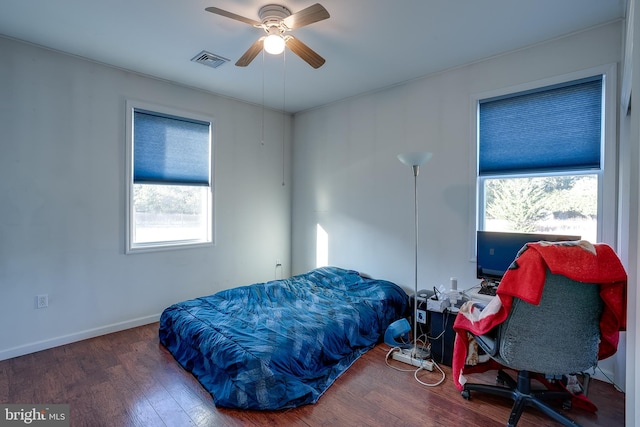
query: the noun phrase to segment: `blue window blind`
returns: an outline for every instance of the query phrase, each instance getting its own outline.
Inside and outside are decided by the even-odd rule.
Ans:
[[[496,175],[518,173],[553,172],[571,170],[592,170],[600,168],[601,148],[602,75],[550,87],[481,101],[479,105],[479,175]]]
[[[135,109],[134,114],[134,183],[180,184],[209,186],[209,180],[210,142],[209,144],[210,123],[206,122],[177,117]]]

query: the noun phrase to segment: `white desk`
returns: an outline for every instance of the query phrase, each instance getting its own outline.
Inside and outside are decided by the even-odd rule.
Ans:
[[[490,295],[481,294],[478,292],[480,289],[480,285],[478,285],[464,291],[465,295],[472,300],[482,302],[489,302],[494,297]]]

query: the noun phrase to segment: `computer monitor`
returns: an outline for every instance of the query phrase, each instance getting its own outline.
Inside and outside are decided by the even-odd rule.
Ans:
[[[524,233],[481,231],[477,231],[477,243],[476,262],[477,278],[486,280],[492,282],[499,282],[515,258],[519,250],[528,242],[547,241],[568,241],[581,240],[580,236],[567,235]]]

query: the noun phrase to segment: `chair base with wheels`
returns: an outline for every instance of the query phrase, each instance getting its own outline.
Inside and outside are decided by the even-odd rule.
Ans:
[[[465,384],[464,389],[461,393],[465,399],[471,400],[471,391],[476,391],[490,394],[512,399],[514,403],[507,424],[508,427],[515,427],[523,412],[526,406],[536,408],[551,418],[566,426],[579,426],[579,424],[557,411],[546,403],[546,401],[553,400],[563,400],[563,408],[567,409],[571,407],[571,394],[565,391],[543,390],[532,390],[531,385],[531,379],[529,371],[519,371],[517,381],[504,371],[499,369],[497,378],[497,382],[506,386],[494,386],[486,384]]]

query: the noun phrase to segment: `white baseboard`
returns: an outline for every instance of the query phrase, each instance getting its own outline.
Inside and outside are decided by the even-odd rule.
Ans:
[[[612,371],[607,369],[602,370],[598,368],[599,369],[596,369],[595,373],[591,371],[586,371],[590,373],[591,373],[592,378],[595,379],[612,384],[613,384],[612,379],[614,375]]]
[[[129,320],[99,327],[61,336],[39,341],[11,348],[4,350],[0,350],[0,361],[36,352],[79,341],[140,326],[159,321],[160,313],[148,316]]]

